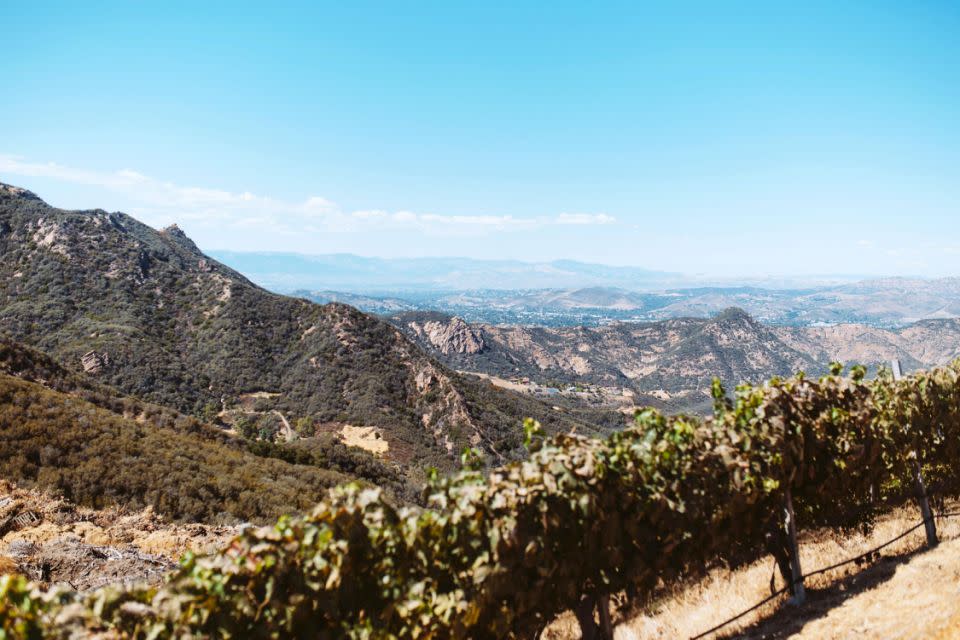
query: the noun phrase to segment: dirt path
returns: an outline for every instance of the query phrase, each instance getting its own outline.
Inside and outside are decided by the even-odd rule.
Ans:
[[[281,412],[277,410],[272,410],[272,413],[279,417],[284,427],[284,435],[287,442],[291,442],[297,440],[299,436],[291,426],[289,422]]]

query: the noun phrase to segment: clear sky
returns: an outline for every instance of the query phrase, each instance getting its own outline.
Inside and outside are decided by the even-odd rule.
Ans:
[[[960,3],[954,1],[871,2],[384,2],[292,3],[278,2],[42,2],[6,1],[0,8],[0,180],[28,187],[58,207],[125,210],[157,227],[175,221],[205,249],[272,250],[381,256],[460,255],[481,258],[573,259],[715,275],[820,273],[960,275]]]

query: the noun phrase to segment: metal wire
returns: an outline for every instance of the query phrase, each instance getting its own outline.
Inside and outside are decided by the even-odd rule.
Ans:
[[[690,640],[698,640],[707,636],[717,631],[759,608],[783,594],[787,592],[789,587],[785,587],[746,610],[710,629],[698,635],[691,638]]]
[[[858,561],[870,556],[882,549],[905,537],[925,525],[925,521],[921,519],[921,522],[908,529],[897,536],[859,555],[832,565],[803,574],[803,579],[824,573]],[[699,640],[729,625],[773,600],[788,591],[789,587],[784,587],[770,596],[733,617],[726,620],[710,629],[690,638],[690,640]],[[960,516],[960,512],[940,513],[936,518],[946,518]]]
[[[848,564],[853,563],[870,556],[889,545],[905,537],[914,531],[925,525],[925,521],[921,522],[908,529],[899,535],[878,546],[859,555],[832,565],[804,574],[803,579],[824,573]]]

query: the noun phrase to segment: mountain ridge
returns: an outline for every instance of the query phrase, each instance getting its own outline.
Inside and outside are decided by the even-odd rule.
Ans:
[[[960,320],[927,320],[899,329],[884,329],[863,325],[837,325],[829,327],[786,327],[763,324],[741,309],[732,307],[710,318],[676,318],[652,322],[620,322],[597,327],[502,326],[467,322],[459,317],[433,312],[403,312],[389,318],[423,348],[454,368],[504,379],[527,379],[542,386],[590,385],[603,388],[610,397],[618,387],[633,393],[619,402],[652,405],[676,411],[708,411],[710,380],[717,376],[729,389],[742,382],[756,382],[801,371],[815,375],[827,372],[831,361],[877,366],[899,358],[906,370],[946,363],[960,355]]]
[[[542,418],[548,429],[591,428],[587,422],[551,411],[549,406],[460,377],[422,352],[390,324],[342,304],[322,305],[265,291],[236,271],[203,254],[176,225],[158,232],[125,214],[100,210],[68,211],[55,208],[15,187],[3,186],[0,193],[0,322],[10,337],[46,352],[78,372],[83,358],[93,353],[98,381],[131,395],[193,415],[221,415],[256,394],[260,421],[268,421],[277,412],[302,426],[306,436],[331,425],[361,425],[379,428],[390,445],[388,459],[405,465],[414,476],[430,465],[451,469],[462,446],[475,446],[509,456],[522,452],[522,419],[526,414]]]
[[[637,267],[608,266],[571,260],[536,261],[477,259],[457,257],[385,258],[368,257],[351,254],[332,254],[312,255],[282,252],[246,252],[221,250],[209,252],[215,257],[250,275],[252,280],[268,288],[289,293],[301,289],[345,288],[358,293],[372,293],[396,289],[420,291],[473,288],[502,288],[499,284],[509,278],[510,288],[532,288],[554,286],[589,287],[602,283],[624,285],[643,282],[658,287],[679,281],[680,274]]]

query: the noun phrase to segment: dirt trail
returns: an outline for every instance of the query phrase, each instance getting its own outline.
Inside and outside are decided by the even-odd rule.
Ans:
[[[287,442],[292,442],[298,439],[298,435],[286,418],[279,410],[271,410],[272,413],[279,417],[283,426],[284,436]]]

